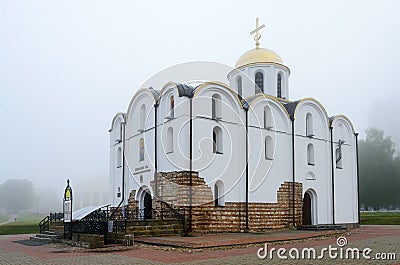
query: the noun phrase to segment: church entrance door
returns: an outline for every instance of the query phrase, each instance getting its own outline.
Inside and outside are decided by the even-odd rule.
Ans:
[[[302,224],[305,225],[310,225],[312,224],[311,209],[311,197],[309,193],[307,191],[304,196],[303,203],[303,220]]]
[[[152,199],[150,193],[146,192],[145,191],[144,200],[144,219],[151,219],[152,217]]]

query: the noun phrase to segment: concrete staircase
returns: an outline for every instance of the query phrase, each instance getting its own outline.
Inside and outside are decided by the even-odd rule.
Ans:
[[[30,239],[31,240],[38,242],[49,244],[53,243],[58,242],[63,238],[63,236],[50,231],[46,231],[42,234],[36,234],[35,236],[31,236]]]
[[[135,237],[150,236],[161,236],[178,235],[182,235],[183,231],[183,224],[181,220],[171,219],[166,219],[162,220],[128,220],[126,226],[126,235],[134,235]],[[115,243],[123,243],[125,237],[125,233],[109,233],[108,236],[109,241]]]
[[[136,236],[164,236],[178,234],[182,234],[183,226],[182,221],[178,220],[128,220],[127,225],[126,234],[133,234]]]

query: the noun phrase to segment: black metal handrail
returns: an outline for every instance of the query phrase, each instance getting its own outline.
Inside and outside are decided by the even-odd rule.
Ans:
[[[185,208],[180,209],[178,208],[174,208],[168,203],[163,201],[159,201],[161,202],[161,208],[166,207],[163,209],[167,208],[165,209],[170,212],[172,218],[176,218],[182,221],[183,229],[183,235],[188,235],[186,227],[186,223]]]
[[[44,217],[39,223],[39,227],[40,233],[44,233],[44,232],[49,230],[50,217],[48,216]]]
[[[182,219],[183,215],[179,210],[175,209],[168,208],[154,209],[154,208],[150,210],[146,209],[140,209],[136,208],[135,210],[131,210],[125,214],[125,218],[127,219],[136,220],[142,220],[149,219],[147,220],[156,219]]]
[[[180,219],[183,217],[182,214],[181,210],[178,208],[173,208],[169,203],[162,201],[160,201],[161,205],[161,209],[163,209],[165,211],[169,211],[171,212],[173,217]],[[184,213],[184,208],[183,211]]]
[[[185,208],[181,209],[172,207],[171,205],[165,202],[161,201],[161,208],[153,208],[149,210],[145,208],[146,209],[141,209],[137,208],[133,210],[130,210],[125,213],[125,220],[150,220],[148,221],[155,220],[172,219],[181,220],[183,227],[183,235],[187,235],[186,225]]]

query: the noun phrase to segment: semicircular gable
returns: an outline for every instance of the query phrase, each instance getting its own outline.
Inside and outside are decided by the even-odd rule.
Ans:
[[[135,93],[130,102],[128,106],[128,110],[127,111],[125,120],[127,121],[131,112],[131,109],[135,109],[137,102],[141,101],[139,99],[148,96],[146,97],[150,97],[154,103],[157,101],[159,92],[156,91],[156,90],[149,88],[141,88]]]
[[[267,99],[269,103],[270,102],[276,105],[285,115],[289,120],[290,118],[290,116],[288,112],[284,106],[274,97],[266,94],[258,94],[260,95],[255,98],[252,98],[251,102],[249,106],[252,107],[253,107],[261,101],[261,103],[263,99]],[[246,101],[248,100],[246,99],[245,99]]]
[[[307,105],[313,106],[317,111],[326,123],[326,127],[328,128],[330,123],[329,122],[329,118],[327,112],[321,103],[317,100],[313,98],[303,98],[305,99],[301,99],[296,106],[294,112],[294,119],[296,119],[296,116],[297,112],[302,106]]]
[[[165,95],[170,93],[171,90],[175,90],[176,91],[176,95],[179,95],[179,90],[178,92],[177,85],[179,84],[172,82],[167,82],[162,88],[157,99],[157,102],[159,105],[162,99]]]
[[[176,83],[171,81],[169,82],[168,82],[163,86],[161,90],[158,98],[158,102],[159,102],[162,96],[166,93],[172,88],[176,89],[177,95],[180,97],[185,96],[191,98],[193,95],[194,88],[185,84]]]
[[[157,100],[159,103],[160,98],[172,88],[177,89],[177,83],[171,81],[169,82],[168,82],[161,88],[158,99]]]
[[[351,130],[353,134],[355,134],[355,130],[353,125],[349,118],[346,116],[342,114],[341,114],[331,117],[333,118],[330,122],[330,126],[334,126],[334,123],[338,122],[340,120],[347,126],[348,126],[350,130]]]
[[[268,95],[263,94],[256,97],[258,98],[253,99],[249,105],[249,110],[250,108],[255,111],[256,111],[261,104],[263,110],[265,106],[268,106],[272,111],[273,109],[272,114],[277,112],[284,124],[284,130],[288,132],[290,125],[289,120],[290,122],[290,117],[285,107],[277,100],[275,98]]]
[[[115,125],[119,118],[120,120],[121,118],[121,122],[125,122],[125,113],[119,112],[113,117],[111,124],[111,128],[110,126],[109,132],[111,132],[113,129]]]
[[[222,93],[228,98],[229,98],[233,106],[234,106],[238,107],[236,111],[239,111],[239,109],[243,108],[242,102],[241,101],[235,91],[233,90],[227,85],[221,82],[213,81],[211,82],[206,82],[197,87],[194,92],[193,97],[199,96],[200,95],[206,93],[206,91],[210,89],[215,90],[217,90]]]

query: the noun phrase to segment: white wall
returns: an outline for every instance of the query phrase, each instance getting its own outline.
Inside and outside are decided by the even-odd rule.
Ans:
[[[224,183],[225,201],[243,201],[245,197],[245,186],[244,182],[245,164],[245,114],[238,100],[232,92],[222,86],[214,85],[209,85],[200,90],[193,99],[193,170],[198,171],[200,177],[203,177],[211,188],[214,195],[214,184],[218,179]],[[219,154],[213,153],[213,128],[217,126],[222,129],[223,139],[223,153]],[[220,120],[213,120],[211,110],[212,96],[217,93],[221,98],[221,110],[222,116]]]
[[[158,109],[158,130],[157,132],[159,141],[158,142],[158,160],[159,172],[165,172],[181,170],[189,170],[189,114],[190,100],[186,97],[180,97],[175,85],[163,90],[163,94],[160,101]],[[166,149],[165,142],[166,144],[167,131],[169,127],[173,127],[173,152],[168,154],[166,153]],[[175,102],[174,115],[174,119],[168,119],[165,117],[169,116],[170,108],[170,103],[169,99],[172,94]]]
[[[110,202],[113,206],[117,205],[121,199],[117,197],[117,191],[119,186],[122,192],[122,167],[117,167],[117,162],[118,148],[122,148],[122,142],[116,140],[122,140],[121,135],[121,130],[123,119],[122,114],[118,114],[114,119],[110,133],[110,174],[109,179],[110,187],[109,192]]]
[[[214,192],[214,185],[217,180],[223,181],[226,202],[245,201],[246,135],[246,113],[237,97],[229,88],[217,83],[208,83],[197,89],[192,100],[193,108],[193,170],[198,172]],[[251,101],[248,113],[249,135],[249,202],[276,202],[278,189],[284,181],[292,181],[292,133],[291,122],[285,108],[273,99],[261,95]],[[316,200],[316,215],[314,221],[319,224],[332,224],[332,197],[331,152],[329,122],[323,107],[314,99],[304,99],[298,105],[295,112],[295,181],[303,183],[303,195],[308,190],[314,191]],[[125,153],[126,161],[125,178],[127,187],[125,197],[127,201],[130,190],[146,186],[154,196],[149,183],[154,177],[155,98],[149,91],[141,90],[134,97],[130,104],[126,118],[126,134]],[[159,103],[157,124],[158,172],[189,170],[190,130],[189,124],[190,99],[184,96],[180,97],[175,86],[164,87]],[[355,142],[354,133],[348,119],[338,118],[333,122],[334,146],[340,138],[346,141],[343,147],[343,169],[335,169],[335,209],[336,223],[357,223],[357,187]],[[110,164],[111,204],[117,205],[121,198],[116,198],[116,191],[121,182],[121,168],[116,168],[116,158],[117,148],[122,145],[116,142],[118,122],[122,121],[122,115],[120,119],[114,119],[113,129],[110,134]],[[223,136],[223,153],[218,155],[213,152],[213,130],[215,126],[221,127]],[[212,119],[212,96],[217,93],[221,98],[221,119]],[[173,128],[174,144],[172,153],[165,154],[164,144],[169,126]],[[274,155],[272,160],[265,159],[265,138],[268,135],[272,137],[274,144]],[[264,110],[265,105],[270,108],[274,122],[272,128],[267,129],[263,128]],[[314,137],[306,137],[306,113],[312,113]],[[310,142],[314,145],[315,165],[307,165],[307,146]],[[146,121],[144,131],[139,131],[140,111],[142,104],[146,105]],[[166,119],[169,111],[169,97],[172,93],[175,98],[175,114],[173,119]],[[145,138],[145,159],[139,162],[139,138]],[[143,182],[139,183],[142,175]]]
[[[278,73],[282,73],[282,77],[281,96],[285,99],[289,99],[289,85],[288,78],[290,73],[288,68],[280,65],[274,64],[258,64],[234,70],[228,74],[228,78],[230,85],[237,94],[238,91],[236,79],[239,74],[242,78],[242,90],[243,92],[242,97],[244,98],[249,97],[255,94],[255,74],[258,72],[262,72],[264,76],[264,93],[272,96],[277,97],[277,79]]]
[[[334,161],[335,169],[334,173],[335,195],[335,219],[336,223],[358,223],[358,218],[357,183],[356,160],[356,154],[355,137],[351,126],[347,120],[339,117],[340,118],[335,119],[333,123]],[[340,169],[336,167],[336,158],[335,151],[338,146],[339,139],[346,142],[342,146],[342,168]]]
[[[286,113],[283,106],[268,98],[261,97],[253,102],[249,111],[249,192],[249,200],[253,202],[277,202],[277,192],[284,181],[291,181],[292,172],[291,147],[291,136],[289,118]],[[273,160],[265,159],[265,140],[266,136],[270,136],[273,140],[274,152]],[[269,129],[264,129],[264,106],[268,106],[272,113],[273,127]]]
[[[327,117],[319,105],[310,99],[298,104],[295,115],[295,169],[296,181],[303,182],[303,195],[309,189],[316,191],[317,203],[317,213],[318,217],[316,221],[320,224],[332,224],[332,200],[331,177],[330,135]],[[306,117],[307,113],[311,113],[313,118],[314,136],[311,138],[306,136]],[[315,165],[308,165],[307,156],[307,146],[310,142],[314,147],[314,151]],[[309,171],[315,176],[315,179],[308,179]]]

